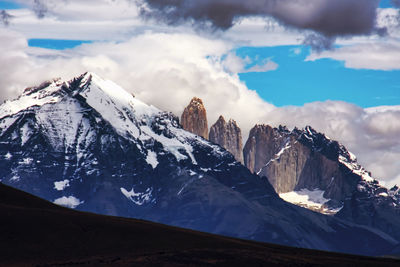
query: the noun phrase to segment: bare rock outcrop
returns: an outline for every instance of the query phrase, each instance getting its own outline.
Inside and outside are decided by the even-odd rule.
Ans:
[[[209,140],[224,147],[225,149],[234,155],[235,159],[239,162],[243,163],[243,148],[241,130],[235,121],[231,119],[227,122],[225,120],[223,116],[220,116],[216,123],[210,127]]]
[[[196,97],[193,97],[189,104],[184,110],[181,117],[181,124],[184,129],[197,135],[201,136],[206,139],[208,139],[208,126],[206,110],[201,99]]]
[[[350,196],[355,189],[358,182],[362,180],[362,175],[356,175],[357,172],[368,175],[366,171],[360,166],[353,162],[351,154],[341,145],[337,142],[329,139],[325,135],[318,133],[310,127],[306,127],[303,131],[296,128],[291,132],[285,127],[273,128],[267,125],[256,125],[250,132],[249,138],[244,148],[244,160],[245,164],[251,171],[267,178],[278,194],[305,189],[310,190],[319,190],[324,191],[323,197],[332,201],[329,204],[333,207],[341,207],[346,197]],[[355,172],[348,169],[349,163],[360,168]]]

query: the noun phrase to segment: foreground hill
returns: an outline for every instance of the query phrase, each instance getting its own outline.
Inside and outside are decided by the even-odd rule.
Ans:
[[[112,217],[76,211],[60,207],[21,191],[0,184],[0,226],[3,231],[0,237],[0,265],[28,265],[50,266],[54,265],[65,266],[77,265],[90,266],[111,265],[115,266],[172,265],[248,265],[289,266],[332,265],[397,266],[400,262],[392,259],[364,257],[287,247],[241,240],[172,227],[140,220]]]

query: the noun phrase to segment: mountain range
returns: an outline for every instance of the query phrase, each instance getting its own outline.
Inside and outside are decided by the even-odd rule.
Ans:
[[[291,130],[284,126],[274,127],[262,124],[256,125],[250,130],[249,136],[242,151],[242,143],[237,141],[241,139],[241,130],[234,120],[230,119],[228,124],[221,115],[216,123],[210,127],[210,141],[220,145],[232,153],[238,161],[242,161],[251,172],[267,179],[282,199],[302,207],[324,214],[331,215],[357,224],[379,229],[397,240],[400,240],[400,190],[398,186],[388,189],[381,185],[377,179],[373,178],[371,173],[359,164],[355,155],[347,150],[345,146],[308,126],[303,129],[295,128]],[[186,115],[196,122],[199,118]]]
[[[92,73],[86,73],[69,81],[56,80],[45,82],[37,87],[27,88],[18,99],[5,102],[0,108],[0,182],[69,208],[101,214],[141,219],[216,234],[291,246],[374,256],[392,254],[396,249],[400,239],[397,228],[399,218],[397,206],[398,189],[388,190],[372,178],[341,145],[310,129],[290,131],[284,128],[274,129],[264,126],[253,129],[244,149],[244,166],[229,152],[219,145],[185,130],[174,115],[142,102],[112,82],[103,79]],[[329,201],[321,209],[334,210],[334,216],[327,216],[284,201],[278,194],[306,189],[313,191],[317,187]],[[305,153],[295,177],[279,164],[291,164],[300,152]],[[257,140],[267,141],[269,135],[280,136],[267,151]],[[324,169],[313,168],[321,164],[326,164],[335,176],[330,177],[322,175]],[[232,129],[232,127],[218,127],[218,129]],[[283,179],[282,183],[276,182],[279,177]]]

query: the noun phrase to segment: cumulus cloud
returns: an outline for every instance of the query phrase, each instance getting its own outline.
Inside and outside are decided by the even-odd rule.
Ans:
[[[87,0],[83,1],[79,0],[14,0],[33,11],[38,18],[42,19],[46,17],[53,17],[59,20],[66,20],[71,21],[78,20],[91,21],[96,20],[125,19],[135,17],[138,15],[138,8],[134,1],[126,0]]]
[[[15,96],[21,89],[20,87],[27,83],[32,82],[28,77],[24,77],[24,74],[34,67],[29,60],[25,52],[28,46],[26,39],[21,35],[5,28],[0,28],[0,42],[2,45],[2,51],[0,54],[0,63],[2,67],[0,69],[0,88],[1,92],[0,96],[0,100],[4,100],[11,96]]]
[[[211,40],[194,35],[186,34],[172,34],[148,33],[132,38],[126,42],[114,43],[102,43],[86,44],[74,49],[60,52],[27,47],[26,40],[19,36],[13,36],[13,42],[20,45],[13,46],[14,52],[7,55],[18,54],[18,58],[10,59],[9,64],[15,67],[12,72],[3,68],[4,74],[0,76],[0,83],[2,90],[2,99],[15,97],[18,89],[20,93],[25,87],[39,83],[43,80],[61,76],[66,79],[70,78],[86,71],[92,71],[119,84],[142,100],[179,115],[193,96],[201,97],[205,102],[210,115],[210,121],[216,121],[220,114],[227,114],[235,118],[242,118],[244,128],[248,129],[261,119],[262,114],[257,114],[258,109],[265,111],[274,107],[261,99],[255,91],[248,90],[235,73],[226,73],[221,57],[233,49],[231,44],[216,40]],[[245,110],[253,115],[248,116],[240,110]],[[2,57],[9,57],[3,53]],[[220,99],[225,99],[222,104]]]
[[[276,126],[280,124],[301,127],[310,125],[331,137],[340,141],[358,156],[361,163],[377,177],[390,183],[399,182],[400,167],[397,163],[400,156],[400,132],[399,111],[388,109],[371,112],[346,102],[318,102],[307,104],[301,107],[288,107],[278,108],[262,100],[255,91],[250,90],[240,80],[236,72],[243,67],[239,64],[228,73],[223,55],[228,55],[235,46],[222,40],[212,40],[191,34],[146,33],[132,38],[124,42],[108,42],[85,44],[72,50],[58,51],[28,47],[25,38],[7,29],[0,29],[0,40],[5,46],[6,52],[0,54],[0,64],[8,68],[0,68],[0,96],[4,99],[14,97],[26,87],[37,84],[46,79],[57,77],[69,79],[86,71],[92,71],[107,79],[115,81],[142,101],[152,104],[164,110],[171,111],[179,116],[192,97],[197,96],[203,99],[207,110],[210,124],[216,121],[219,115],[236,120],[242,129],[245,140],[249,131],[256,123],[266,123]],[[389,121],[391,125],[385,125],[384,121]],[[243,59],[247,65],[248,59]]]

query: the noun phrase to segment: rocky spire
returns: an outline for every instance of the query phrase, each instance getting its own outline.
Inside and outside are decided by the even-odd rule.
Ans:
[[[208,139],[208,127],[206,110],[201,99],[196,97],[194,97],[189,104],[184,110],[181,117],[181,124],[184,129],[197,135],[201,136],[206,139]]]
[[[220,116],[216,123],[213,126],[212,124],[209,135],[209,140],[220,145],[233,154],[236,160],[243,163],[242,140],[241,130],[235,121],[231,119],[227,122],[225,120],[223,116]]]

